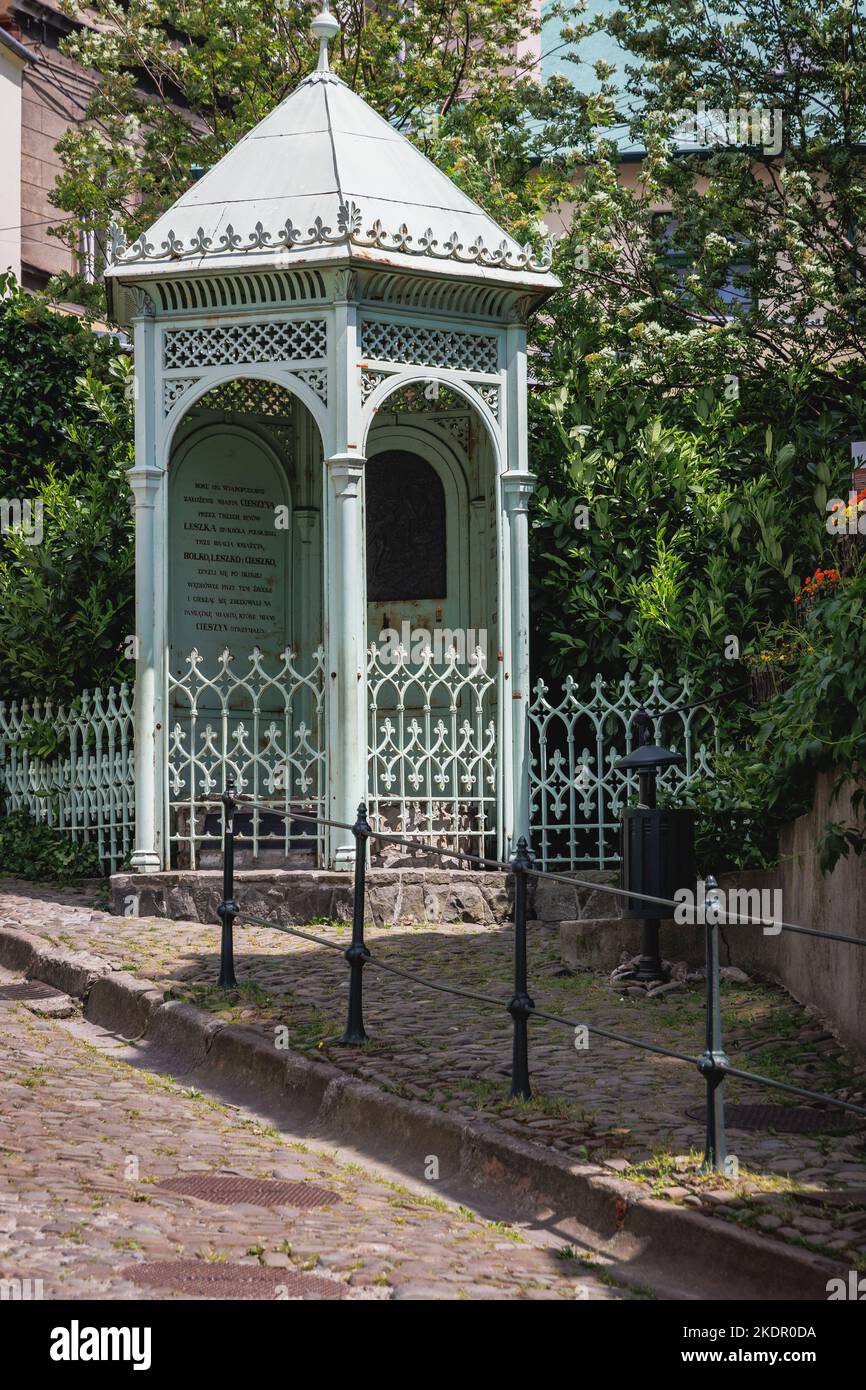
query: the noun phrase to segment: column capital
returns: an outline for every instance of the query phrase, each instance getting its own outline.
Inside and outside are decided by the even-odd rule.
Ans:
[[[351,499],[359,496],[359,485],[362,477],[366,458],[354,454],[338,454],[326,459],[326,465],[329,475],[333,480],[337,499]]]
[[[153,506],[160,486],[165,478],[165,474],[163,470],[154,466],[143,465],[132,468],[128,473],[129,485],[134,497],[136,506]]]
[[[512,471],[501,474],[502,493],[505,507],[510,511],[526,511],[535,488],[536,480],[536,475],[528,472],[518,471]]]
[[[137,286],[126,287],[126,292],[132,300],[133,308],[131,319],[133,323],[142,320],[150,320],[155,318],[156,309],[153,301],[147,291]]]

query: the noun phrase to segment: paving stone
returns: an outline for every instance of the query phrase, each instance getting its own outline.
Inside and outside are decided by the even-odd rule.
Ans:
[[[813,1217],[799,1217],[796,1222],[797,1228],[802,1232],[806,1234],[820,1234],[831,1233],[834,1229],[831,1221]]]
[[[531,1284],[547,1299],[561,1297],[568,1280],[551,1252],[511,1244],[504,1251],[501,1229],[462,1209],[432,1209],[407,1190],[396,1207],[393,1183],[339,1164],[325,1151],[294,1152],[292,1136],[278,1136],[237,1109],[191,1098],[187,1089],[88,1047],[58,1019],[35,1039],[36,1022],[21,1003],[6,1008],[0,1042],[0,1175],[3,1275],[43,1279],[46,1298],[117,1298],[142,1297],[121,1272],[131,1263],[207,1259],[287,1270],[319,1268],[334,1275],[355,1297],[377,1299],[395,1297],[389,1279],[401,1285],[402,1297],[524,1299]],[[161,1192],[149,1178],[180,1171],[215,1171],[253,1178],[281,1174],[325,1184],[341,1193],[341,1207],[289,1210],[244,1206],[222,1208]],[[109,1094],[127,1118],[110,1136],[88,1144],[104,1123],[79,1108],[93,1096],[103,1111]],[[40,1086],[25,1091],[27,1106],[18,1108],[9,1100],[23,1088],[16,1082],[38,1065]],[[123,1178],[129,1155],[138,1161],[137,1181]],[[155,1157],[168,1138],[176,1152],[170,1160]],[[599,1284],[588,1293],[591,1298],[608,1299],[612,1292]],[[63,1179],[46,1185],[45,1175],[60,1171]],[[78,1103],[80,1119],[70,1118],[70,1103]]]
[[[669,1184],[687,1193],[674,1199],[722,1220],[731,1203],[701,1201],[707,1185],[692,1154],[703,1151],[703,1125],[685,1114],[702,1106],[705,1088],[695,1068],[590,1035],[588,1050],[575,1049],[573,1030],[535,1018],[530,1021],[530,1063],[534,1100],[523,1106],[508,1100],[512,1029],[504,1007],[512,988],[511,935],[499,927],[421,923],[367,931],[373,953],[422,975],[503,998],[502,1013],[467,999],[443,996],[382,972],[365,972],[365,997],[372,1050],[363,1055],[331,1045],[345,1021],[347,973],[335,953],[260,927],[237,935],[237,976],[261,985],[263,999],[216,998],[219,925],[108,916],[79,892],[0,881],[0,919],[51,942],[63,934],[62,949],[128,969],[163,988],[209,990],[208,1006],[225,1021],[246,1020],[272,1039],[275,1025],[289,1026],[291,1046],[344,1072],[467,1118],[481,1119],[578,1164],[598,1162],[614,1173],[663,1152],[683,1161]],[[703,994],[700,978],[682,981],[663,998],[664,1009],[637,1008],[647,992],[624,981],[612,992],[603,973],[562,974],[555,932],[529,934],[529,988],[539,1008],[696,1055],[703,1047]],[[854,1097],[865,1089],[863,1065],[844,1053],[815,1011],[804,1009],[779,987],[727,979],[725,1005],[738,1015],[725,1040],[735,1065],[742,1045],[746,1069],[761,1072],[760,1050],[773,1040],[799,1038],[800,1054],[787,1061],[785,1079],[816,1090]],[[866,1187],[865,1127],[855,1121],[855,1133],[816,1137],[739,1131],[728,1138],[741,1166],[732,1201],[747,1200],[756,1217],[776,1216],[783,1224],[764,1228],[791,1240],[803,1234],[777,1211],[781,1194],[765,1190],[749,1176],[786,1176],[796,1188]],[[67,1126],[77,1112],[76,1153],[52,1155],[52,1174],[78,1184],[99,1160],[104,1137],[126,1153],[124,1095],[112,1082],[110,1106],[83,1091],[68,1097]],[[215,1142],[180,1143],[171,1126],[161,1122],[153,1145],[182,1152],[150,1156],[154,1177],[218,1166],[230,1159]],[[28,1067],[39,1063],[44,1028],[53,1037],[54,1022],[27,1016],[33,1032],[20,1044],[32,1054],[9,1080],[8,1098],[22,1101],[26,1114],[43,1087],[23,1087]],[[761,1086],[728,1079],[725,1089],[729,1103],[772,1104],[779,1098]],[[844,1213],[852,1254],[864,1237],[856,1221],[865,1207]],[[345,949],[347,931],[320,924],[315,931]],[[38,1130],[26,1130],[26,1152],[38,1159]],[[294,1157],[286,1155],[291,1170],[273,1176],[299,1177]],[[802,1064],[802,1044],[814,1050],[813,1061]],[[838,1055],[821,1055],[824,1042]]]

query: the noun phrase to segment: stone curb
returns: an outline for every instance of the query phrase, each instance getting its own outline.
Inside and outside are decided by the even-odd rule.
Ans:
[[[259,1108],[302,1127],[312,1138],[342,1143],[421,1181],[429,1156],[439,1159],[440,1191],[455,1199],[470,1196],[479,1210],[492,1204],[539,1223],[563,1242],[578,1238],[614,1260],[613,1276],[631,1286],[648,1286],[662,1296],[683,1297],[682,1289],[694,1289],[696,1299],[825,1300],[827,1280],[846,1276],[846,1267],[830,1258],[778,1242],[697,1211],[647,1196],[641,1187],[503,1133],[490,1124],[444,1113],[425,1103],[405,1100],[348,1075],[329,1063],[277,1049],[252,1027],[227,1024],[193,1005],[167,999],[160,987],[117,970],[101,958],[46,948],[41,937],[0,926],[0,964],[84,998],[86,1019],[141,1044],[176,1075],[193,1073],[224,1098]]]

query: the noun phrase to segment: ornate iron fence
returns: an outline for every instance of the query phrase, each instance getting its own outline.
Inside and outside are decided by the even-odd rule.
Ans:
[[[598,673],[590,683],[591,696],[585,697],[572,677],[566,677],[558,702],[543,681],[538,680],[528,712],[530,744],[530,814],[532,849],[543,869],[610,868],[620,863],[620,813],[638,787],[635,774],[616,771],[615,762],[631,752],[637,741],[634,717],[643,705],[652,720],[654,742],[683,754],[683,767],[672,767],[659,774],[658,786],[671,792],[701,774],[710,774],[712,751],[718,751],[717,719],[708,709],[691,704],[691,684],[686,676],[678,683],[664,680],[657,672],[643,692],[629,675],[616,685],[607,685]]]
[[[94,841],[101,861],[113,873],[132,849],[134,822],[133,714],[131,689],[124,683],[117,689],[85,691],[67,706],[45,701],[0,702],[0,771],[5,812],[25,808],[34,819],[68,834],[76,841]]]
[[[238,819],[236,841],[239,854],[249,851],[255,861],[321,862],[321,832],[291,818],[293,810],[322,814],[326,782],[323,719],[325,655],[321,647],[314,651],[308,671],[298,670],[296,654],[287,648],[270,666],[258,648],[251,651],[236,670],[234,657],[226,650],[213,669],[205,671],[201,655],[195,649],[185,660],[183,674],[168,674],[167,798],[167,837],[173,863],[194,869],[216,861],[220,842],[220,792],[228,779],[257,802],[254,810]]]
[[[218,847],[219,793],[229,777],[254,799],[271,801],[274,812],[255,810],[239,824],[238,852],[250,850],[257,861],[322,862],[321,834],[276,812],[323,809],[326,778],[324,715],[324,652],[319,648],[303,671],[290,649],[269,663],[255,650],[238,667],[228,653],[208,672],[198,652],[189,654],[182,675],[169,675],[166,773],[167,834],[174,864],[194,868],[215,859]],[[368,775],[371,812],[379,828],[427,837],[443,848],[471,845],[479,854],[500,855],[495,688],[480,651],[466,664],[452,652],[437,662],[432,651],[414,663],[402,648],[388,661],[372,646],[368,663]],[[692,702],[690,681],[671,683],[656,675],[642,693],[629,676],[613,688],[596,675],[587,698],[568,677],[558,698],[539,680],[529,711],[531,840],[540,867],[548,869],[611,868],[619,864],[619,816],[636,787],[633,774],[618,773],[613,764],[635,744],[634,718],[643,703],[652,719],[655,741],[683,753],[685,764],[660,773],[659,785],[670,790],[710,772],[718,740],[715,714]],[[40,701],[0,704],[0,767],[7,811],[25,806],[34,817],[82,840],[95,839],[100,859],[113,872],[132,849],[134,814],[132,691],[124,684],[117,690],[86,692],[67,708]]]
[[[458,838],[481,853],[496,848],[497,822],[496,724],[494,704],[495,680],[487,671],[484,653],[478,647],[467,663],[461,663],[455,650],[446,652],[441,662],[435,661],[433,649],[414,662],[404,648],[397,648],[391,660],[372,644],[368,662],[368,781],[371,812],[378,826],[432,838],[443,848],[457,848]]]

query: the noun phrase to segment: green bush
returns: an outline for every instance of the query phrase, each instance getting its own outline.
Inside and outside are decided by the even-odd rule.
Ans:
[[[752,749],[737,752],[727,751],[713,757],[713,776],[700,778],[675,794],[660,793],[659,803],[695,811],[695,847],[698,872],[704,877],[734,870],[771,868],[778,860],[778,834],[786,817],[769,812],[761,766]]]
[[[101,876],[102,870],[95,842],[75,843],[67,832],[37,821],[23,808],[0,818],[0,874],[14,874],[33,881],[48,881],[60,883],[72,883],[83,878]]]
[[[94,446],[99,457],[104,451],[104,443],[94,437],[92,399],[80,389],[81,379],[109,382],[119,350],[114,335],[97,335],[86,322],[73,315],[56,312],[48,301],[21,289],[10,272],[0,273],[0,495],[23,497],[37,489],[50,470],[61,478],[94,467]]]
[[[41,537],[8,528],[0,541],[0,697],[69,700],[84,689],[132,678],[133,667],[124,654],[125,638],[133,631],[134,549],[131,501],[126,472],[133,460],[130,358],[118,352],[116,340],[99,339],[79,320],[53,313],[44,303],[23,293],[7,275],[0,278],[0,364],[0,497],[41,504]]]
[[[788,684],[758,712],[758,767],[769,811],[790,816],[804,811],[811,803],[816,772],[833,772],[835,789],[847,780],[860,784],[854,794],[855,809],[866,806],[866,575],[866,564],[862,560],[857,570],[810,604],[803,621],[804,646]],[[829,870],[841,855],[864,850],[863,827],[829,821],[819,848],[822,866]]]

